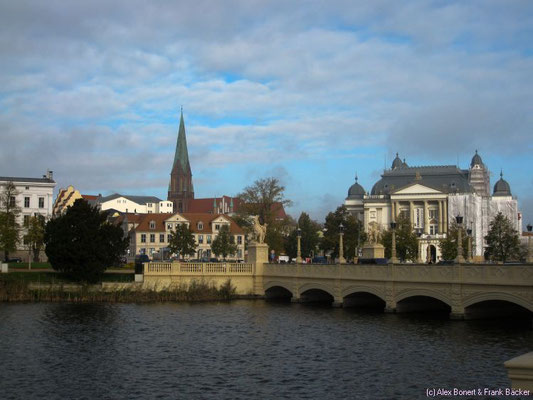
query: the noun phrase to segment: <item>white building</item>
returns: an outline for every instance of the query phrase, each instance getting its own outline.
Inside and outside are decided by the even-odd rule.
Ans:
[[[356,181],[350,188],[344,204],[349,212],[364,223],[365,231],[369,232],[369,227],[377,227],[382,231],[389,230],[391,222],[395,222],[400,213],[410,218],[412,228],[419,234],[419,256],[421,260],[439,261],[440,257],[439,241],[446,237],[449,227],[458,215],[463,217],[463,227],[472,235],[472,255],[477,262],[483,260],[486,245],[484,239],[488,232],[491,222],[498,212],[502,212],[510,220],[517,232],[522,232],[522,222],[516,198],[512,196],[510,186],[503,178],[503,173],[494,186],[492,196],[490,192],[490,174],[476,150],[468,169],[461,169],[455,165],[410,167],[396,155],[390,169],[384,171],[379,181],[375,183],[370,193],[365,192],[364,188]]]
[[[0,183],[2,190],[8,182],[13,182],[17,193],[14,200],[16,205],[20,208],[21,212],[18,218],[18,223],[23,227],[30,217],[41,215],[47,220],[52,217],[53,203],[53,193],[56,183],[53,179],[53,172],[48,170],[46,174],[41,178],[9,177],[0,177]],[[25,249],[22,239],[19,244],[19,250],[15,255],[27,259],[28,255],[28,249]],[[21,233],[21,238],[24,236],[24,229]]]
[[[115,210],[124,213],[152,214],[167,213],[173,213],[173,203],[169,200],[162,200],[153,196],[141,196],[123,195],[116,193],[109,196],[98,198],[97,202],[102,210]]]

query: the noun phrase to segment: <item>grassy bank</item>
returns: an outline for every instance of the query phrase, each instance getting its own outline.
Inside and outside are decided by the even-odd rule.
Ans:
[[[118,284],[116,288],[103,287],[99,285],[75,285],[67,281],[56,281],[43,285],[41,281],[35,288],[35,282],[17,278],[12,274],[0,275],[0,302],[68,302],[87,303],[96,302],[127,303],[132,302],[136,303],[165,302],[215,301],[235,299],[235,288],[229,280],[219,288],[215,287],[204,282],[194,282],[189,285],[181,285],[168,289],[159,291],[151,289],[147,290]]]

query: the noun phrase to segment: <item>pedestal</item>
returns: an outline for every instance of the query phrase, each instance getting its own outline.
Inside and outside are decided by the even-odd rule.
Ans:
[[[385,252],[384,246],[378,243],[374,244],[366,243],[363,247],[362,254],[362,258],[364,259],[379,258],[384,258],[384,250]]]
[[[6,263],[2,263],[1,266],[1,273],[8,273],[8,264]]]
[[[248,251],[247,262],[254,264],[253,271],[253,290],[255,295],[264,296],[265,292],[264,291],[263,279],[264,271],[264,264],[268,263],[268,258],[269,252],[268,245],[263,243],[257,243],[253,242],[248,245]]]

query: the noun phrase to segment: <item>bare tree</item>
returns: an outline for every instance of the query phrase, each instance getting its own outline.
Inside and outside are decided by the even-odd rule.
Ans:
[[[9,257],[9,253],[16,250],[19,239],[20,226],[17,221],[17,218],[21,211],[16,202],[16,198],[19,193],[16,188],[13,182],[9,181],[3,185],[3,189],[0,195],[0,248],[2,248],[4,252],[4,260],[7,261]]]

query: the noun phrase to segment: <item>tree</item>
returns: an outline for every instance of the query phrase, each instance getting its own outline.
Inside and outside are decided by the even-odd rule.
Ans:
[[[311,219],[307,213],[302,212],[298,220],[298,224],[289,235],[285,247],[288,254],[291,258],[295,258],[297,255],[297,227],[299,227],[301,231],[301,257],[312,257],[318,245],[320,240],[318,232],[319,232],[321,228],[319,224]]]
[[[396,244],[396,254],[399,259],[405,261],[405,260],[416,261],[418,256],[418,239],[416,233],[414,233],[409,219],[406,215],[400,214],[395,222],[397,223],[395,232]],[[382,233],[381,242],[385,247],[385,258],[391,258],[392,254],[392,230],[388,230]]]
[[[229,226],[223,225],[220,229],[218,234],[211,244],[211,248],[214,254],[218,256],[222,256],[224,261],[228,255],[234,255],[237,251],[237,246],[234,242],[234,238],[230,232]]]
[[[343,253],[345,258],[351,258],[355,257],[358,248],[361,248],[366,239],[367,235],[364,231],[362,223],[357,218],[350,214],[344,205],[337,208],[335,212],[330,212],[326,217],[324,227],[324,234],[320,246],[325,252],[331,252],[331,256],[335,258],[339,255],[339,248],[340,226],[342,222],[344,228],[343,245]]]
[[[241,202],[239,206],[239,213],[247,215],[258,215],[261,224],[272,224],[276,217],[276,215],[279,211],[281,206],[289,206],[293,203],[289,200],[284,198],[284,193],[285,187],[280,184],[278,178],[268,178],[256,180],[252,186],[246,187],[242,193],[237,196]]]
[[[30,252],[33,252],[33,261],[38,263],[40,251],[44,243],[45,225],[45,220],[43,215],[39,215],[37,216],[33,216],[29,218],[28,223],[24,226],[27,228],[27,232],[24,237],[24,243],[27,245]]]
[[[454,260],[457,256],[457,249],[458,233],[459,229],[461,229],[463,256],[466,259],[468,259],[468,236],[464,228],[460,228],[454,220],[450,226],[447,233],[446,238],[440,240],[439,244],[441,253],[442,259],[447,260]]]
[[[289,229],[290,219],[286,218],[282,220],[277,218],[278,214],[282,207],[292,205],[291,201],[284,198],[284,193],[285,187],[279,183],[278,179],[272,177],[263,179],[256,180],[253,185],[246,187],[243,192],[238,195],[240,202],[238,211],[239,215],[235,218],[238,224],[250,233],[251,224],[248,222],[250,216],[258,215],[261,224],[267,224],[267,231],[265,237],[265,241],[268,245],[270,249],[278,253],[283,251],[284,247],[285,237],[288,233]]]
[[[487,245],[487,254],[492,260],[504,262],[510,260],[519,259],[520,255],[520,243],[518,233],[513,227],[511,221],[500,212],[495,217],[490,224],[489,231],[485,238]]]
[[[7,261],[9,257],[9,253],[16,250],[19,239],[20,226],[17,221],[17,218],[21,211],[16,202],[16,197],[19,193],[16,189],[14,182],[10,181],[3,185],[3,191],[0,195],[0,246],[4,251],[4,260]]]
[[[124,237],[124,232],[120,227],[107,222],[107,212],[102,212],[95,206],[91,206],[85,199],[78,199],[72,206],[67,209],[66,213],[51,220],[46,224],[44,240],[46,254],[53,268],[66,274],[75,280],[93,283],[100,281],[105,270],[109,267],[118,264],[128,245],[128,239]]]
[[[172,252],[178,254],[179,257],[183,259],[187,255],[194,255],[196,251],[197,246],[193,232],[190,229],[186,224],[179,224],[173,233],[171,232],[168,246]]]

